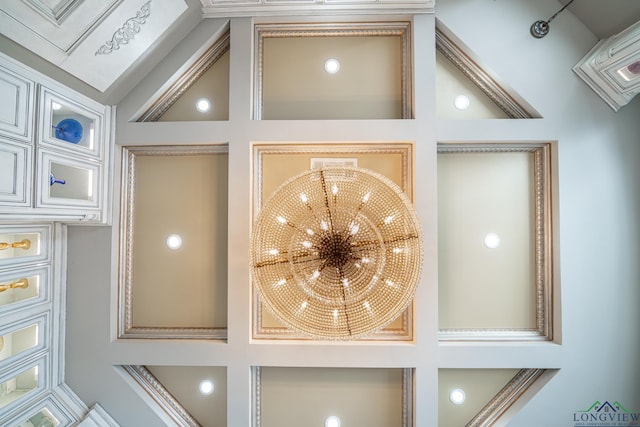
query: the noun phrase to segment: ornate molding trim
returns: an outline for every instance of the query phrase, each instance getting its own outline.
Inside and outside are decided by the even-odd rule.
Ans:
[[[122,365],[121,367],[153,400],[163,412],[165,412],[178,426],[198,427],[202,426],[198,422],[175,398],[157,379],[145,366],[137,365]]]
[[[412,119],[412,102],[411,26],[410,22],[380,22],[378,23],[347,23],[315,24],[264,24],[255,26],[255,56],[254,61],[255,65],[254,80],[254,119],[261,120],[263,113],[263,80],[264,40],[268,38],[298,38],[321,37],[358,37],[395,36],[400,38],[401,96],[401,119]]]
[[[210,328],[184,327],[137,327],[133,325],[134,249],[134,228],[136,173],[136,157],[141,156],[185,156],[197,154],[221,154],[228,153],[228,146],[222,145],[166,146],[132,147],[123,147],[123,157],[122,180],[123,184],[121,200],[121,223],[119,235],[120,243],[118,313],[118,338],[169,339],[210,339],[223,340],[227,338],[227,327]]]
[[[409,142],[398,142],[396,143],[327,144],[254,144],[253,149],[254,164],[253,189],[254,199],[252,205],[252,218],[256,218],[264,199],[262,186],[263,178],[263,162],[264,156],[275,154],[307,154],[322,157],[338,156],[343,157],[353,157],[358,155],[395,154],[400,155],[401,161],[402,182],[400,186],[412,201],[413,199],[413,144]],[[297,333],[283,326],[277,327],[268,327],[263,325],[263,316],[264,308],[252,283],[253,302],[252,307],[252,333],[254,339],[269,339],[310,340],[311,338]],[[414,305],[412,302],[401,316],[401,327],[386,327],[360,340],[367,341],[411,341],[413,337],[413,315]]]
[[[365,15],[401,15],[433,13],[435,9],[435,0],[403,0],[399,1],[389,0],[377,0],[370,2],[366,2],[355,0],[289,0],[285,2],[270,0],[257,0],[249,2],[242,0],[202,0],[203,18],[275,16],[318,15],[325,16],[351,14],[355,13]]]
[[[465,427],[486,427],[493,426],[504,413],[514,404],[545,371],[545,369],[521,369],[493,398],[490,402],[479,411],[478,414],[467,423]]]
[[[145,3],[144,3],[134,17],[129,18],[122,26],[115,31],[111,39],[105,42],[95,53],[96,56],[109,54],[116,50],[120,49],[121,45],[127,44],[141,31],[141,26],[145,24],[147,19],[150,15],[150,8],[151,0],[149,0]]]
[[[180,76],[174,81],[171,85],[137,120],[139,122],[156,122],[174,105],[177,100],[199,80],[220,58],[230,50],[230,32],[228,28],[223,35],[210,47]]]
[[[442,29],[436,26],[436,49],[442,54],[476,86],[495,104],[510,118],[514,119],[523,118],[537,118],[541,117],[536,111],[531,108],[527,108],[520,103],[492,77],[484,70],[466,53],[448,37],[444,33]]]
[[[551,188],[551,166],[550,143],[508,144],[497,143],[493,144],[459,144],[438,144],[438,154],[475,153],[494,153],[517,152],[531,153],[533,159],[534,235],[534,274],[536,327],[532,329],[499,329],[495,328],[467,329],[439,329],[439,341],[462,341],[553,340],[553,271],[552,258],[553,254],[552,243]]]

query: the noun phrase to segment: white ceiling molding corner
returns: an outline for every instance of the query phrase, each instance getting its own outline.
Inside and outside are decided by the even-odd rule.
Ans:
[[[640,72],[636,71],[640,66],[640,21],[610,38],[599,41],[572,69],[615,111],[627,104],[640,92]]]
[[[1,33],[104,93],[137,59],[143,55],[188,8],[184,0],[109,0],[76,1],[60,0],[55,4],[35,0],[2,2],[0,6],[0,25]]]

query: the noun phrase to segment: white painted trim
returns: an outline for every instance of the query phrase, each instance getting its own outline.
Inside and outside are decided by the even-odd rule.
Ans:
[[[79,427],[90,427],[94,426],[99,427],[119,427],[119,424],[96,402],[85,416],[77,425]]]

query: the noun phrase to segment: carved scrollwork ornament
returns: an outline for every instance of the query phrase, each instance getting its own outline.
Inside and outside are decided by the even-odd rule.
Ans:
[[[144,3],[134,17],[130,18],[119,28],[115,31],[111,39],[105,42],[95,53],[96,56],[109,54],[116,50],[120,49],[121,45],[128,44],[140,32],[141,28],[145,23],[150,14],[150,8],[151,0]]]

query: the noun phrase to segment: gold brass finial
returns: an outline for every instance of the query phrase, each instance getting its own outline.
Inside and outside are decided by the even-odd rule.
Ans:
[[[4,250],[10,248],[18,248],[22,249],[27,250],[29,249],[31,245],[31,241],[28,239],[23,239],[22,241],[10,243],[2,242],[0,242],[0,250]]]

